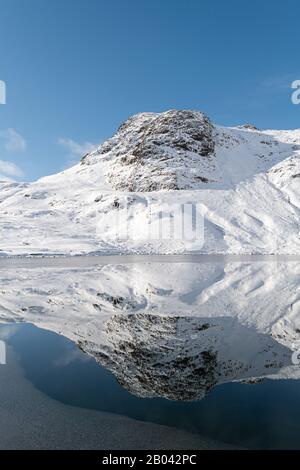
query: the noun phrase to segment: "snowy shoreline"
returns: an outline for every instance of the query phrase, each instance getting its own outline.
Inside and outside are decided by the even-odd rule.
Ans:
[[[251,255],[247,255],[198,254],[192,255],[188,254],[172,255],[113,255],[44,255],[32,256],[28,255],[8,256],[0,257],[0,269],[15,268],[53,267],[70,268],[90,267],[100,265],[109,265],[132,264],[139,263],[143,264],[154,263],[204,263],[221,263],[219,264],[232,263],[277,263],[300,262],[300,255],[263,255],[259,254]]]

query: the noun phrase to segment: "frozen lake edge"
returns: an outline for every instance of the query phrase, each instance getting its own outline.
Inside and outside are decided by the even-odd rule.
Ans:
[[[111,264],[113,265],[143,263],[219,263],[223,264],[228,263],[271,262],[277,263],[296,262],[300,261],[300,255],[230,255],[210,254],[206,255],[202,254],[193,255],[189,254],[183,255],[93,255],[71,256],[28,256],[0,257],[0,269],[19,268],[80,268]]]

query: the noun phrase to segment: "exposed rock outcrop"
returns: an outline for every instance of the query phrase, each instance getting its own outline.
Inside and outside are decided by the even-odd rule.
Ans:
[[[108,180],[114,188],[120,190],[145,192],[166,189],[187,189],[192,187],[197,181],[206,182],[207,178],[203,172],[203,167],[214,164],[212,160],[215,146],[213,134],[213,126],[207,116],[200,112],[185,110],[172,110],[160,114],[150,113],[142,113],[129,118],[119,129],[115,135],[98,148],[98,155],[105,155],[109,153],[111,165],[108,175]],[[81,163],[85,164],[90,162],[89,157],[85,156]],[[199,165],[199,159],[207,159],[206,163]]]

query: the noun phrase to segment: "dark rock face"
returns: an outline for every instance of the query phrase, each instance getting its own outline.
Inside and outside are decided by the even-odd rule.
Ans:
[[[164,149],[165,146],[182,153],[186,151],[194,152],[200,156],[206,156],[214,152],[214,143],[212,137],[212,126],[208,118],[201,113],[190,111],[170,111],[157,116],[144,129],[142,138],[131,153],[138,158],[145,159],[149,157],[155,156],[159,158],[167,154],[167,149]]]
[[[98,150],[98,154],[108,157],[111,161],[111,167],[107,176],[109,181],[115,189],[127,191],[145,192],[157,190],[184,189],[192,188],[194,184],[205,183],[209,181],[206,175],[206,168],[211,165],[211,159],[214,153],[215,145],[213,134],[213,126],[208,118],[201,112],[185,110],[172,110],[160,114],[150,113],[142,113],[129,118],[118,130],[115,136],[104,143]],[[83,163],[88,163],[88,158],[84,157]]]
[[[199,348],[199,342],[191,341],[187,331],[197,332],[202,336],[200,332],[208,330],[210,326],[199,319],[139,314],[124,315],[116,315],[109,320],[106,325],[108,337],[113,346],[115,357],[109,356],[114,362],[106,365],[113,371],[121,385],[122,385],[136,395],[143,397],[149,397],[158,396],[173,400],[200,400],[216,383],[217,352],[208,347]]]
[[[186,401],[203,399],[212,388],[218,384],[235,380],[252,380],[271,374],[291,363],[291,355],[289,350],[279,344],[271,336],[260,334],[253,329],[241,325],[235,317],[217,317],[213,318],[161,315],[146,313],[133,313],[129,314],[115,314],[105,324],[105,341],[94,343],[88,340],[80,342],[80,348],[94,357],[97,362],[112,372],[120,384],[130,392],[139,397],[160,397],[171,400]]]

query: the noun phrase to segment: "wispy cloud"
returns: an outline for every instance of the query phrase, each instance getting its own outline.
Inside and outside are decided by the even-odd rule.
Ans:
[[[300,75],[298,74],[293,74],[289,73],[291,74],[286,74],[281,76],[277,76],[269,77],[263,80],[260,85],[261,85],[261,89],[262,89],[266,92],[273,94],[277,94],[290,92],[292,83],[295,79],[299,79]]]
[[[17,165],[12,162],[7,161],[3,160],[0,160],[0,174],[7,176],[15,177],[19,177],[23,176],[23,171]]]
[[[67,168],[77,163],[80,157],[84,156],[84,155],[93,151],[98,147],[98,145],[88,142],[81,143],[77,142],[72,139],[68,138],[61,138],[58,140],[58,144],[65,148],[68,152],[67,159],[66,157],[67,162],[64,168]]]
[[[4,148],[7,152],[21,152],[26,150],[27,144],[27,143],[23,136],[16,131],[16,130],[12,128],[9,128],[4,130],[0,130],[0,139],[2,140]]]
[[[58,143],[69,151],[71,155],[76,156],[82,156],[87,153],[91,152],[97,148],[97,145],[93,144],[89,142],[85,142],[81,144],[69,138],[59,138]]]
[[[16,131],[14,128],[9,128],[0,130],[0,152],[2,159],[0,159],[0,176],[1,180],[12,180],[10,179],[23,176],[23,172],[19,166],[14,163],[10,161],[8,154],[19,153],[26,151],[27,143],[23,136]]]

